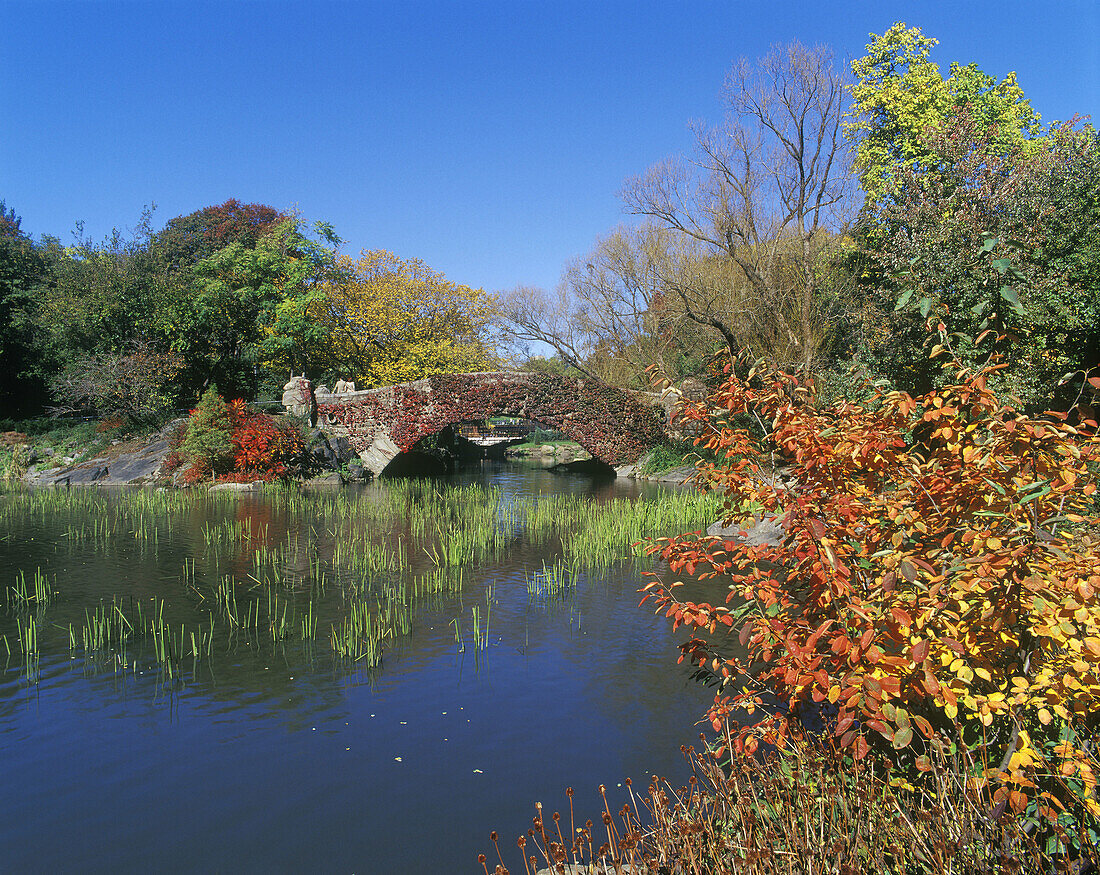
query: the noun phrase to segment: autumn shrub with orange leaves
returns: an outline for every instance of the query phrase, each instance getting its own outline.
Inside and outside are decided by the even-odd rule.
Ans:
[[[653,579],[645,598],[690,634],[681,655],[719,685],[708,715],[716,734],[713,752],[736,762],[823,741],[848,768],[886,765],[893,786],[904,788],[913,808],[948,806],[942,787],[955,785],[973,807],[987,805],[989,822],[1008,822],[1052,861],[1094,858],[1100,834],[1096,744],[1100,722],[1100,550],[1096,547],[1099,450],[1095,421],[1071,425],[1065,417],[1028,418],[989,389],[992,365],[979,372],[960,371],[954,383],[916,398],[901,392],[879,392],[866,402],[819,406],[794,376],[772,371],[750,372],[746,380],[730,375],[712,398],[680,409],[679,416],[722,461],[700,464],[699,479],[722,494],[728,525],[774,515],[786,536],[779,545],[750,545],[737,538],[685,536],[656,543],[653,548],[677,574],[689,574],[721,594],[710,602],[684,600],[680,584]],[[763,462],[760,442],[735,424],[747,414],[769,426],[769,449],[784,471]],[[945,785],[943,767],[962,770]]]

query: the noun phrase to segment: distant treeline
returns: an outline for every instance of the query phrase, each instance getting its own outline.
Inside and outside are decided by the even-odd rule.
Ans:
[[[306,230],[298,216],[264,205],[230,201],[175,218],[154,231],[150,209],[131,233],[115,232],[101,242],[78,237],[69,247],[50,235],[36,241],[22,230],[19,216],[0,200],[0,407],[7,415],[32,414],[49,408],[141,417],[193,403],[205,387],[216,386],[225,397],[250,399],[278,391],[292,371],[318,378],[338,375],[367,384],[392,382],[422,373],[477,369],[493,362],[484,332],[489,297],[483,291],[452,283],[417,260],[406,261],[386,252],[365,252],[357,261],[338,253],[334,229],[321,222]]]

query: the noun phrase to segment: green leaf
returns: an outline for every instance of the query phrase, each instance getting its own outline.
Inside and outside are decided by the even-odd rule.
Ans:
[[[986,253],[991,251],[998,243],[998,238],[990,236],[984,240],[981,248],[981,252]]]
[[[920,301],[920,312],[923,317],[927,317],[933,305],[933,299],[924,296]]]
[[[989,300],[980,302],[972,307],[969,311],[976,317],[980,316],[990,304]]]
[[[999,484],[995,482],[983,477],[984,482],[986,482],[988,486],[1002,496],[1006,495],[1004,488]]]
[[[1002,298],[1009,303],[1017,314],[1022,316],[1026,314],[1019,299],[1018,294],[1014,288],[1010,286],[1002,286],[999,291]]]
[[[1047,484],[1045,487],[1031,493],[1020,499],[1020,504],[1025,504],[1033,500],[1043,497],[1051,492],[1051,487]]]
[[[992,266],[997,270],[999,274],[1003,275],[1009,271],[1012,267],[1012,263],[1010,259],[1004,258],[1000,258],[992,261]]]
[[[895,308],[895,312],[904,308],[908,304],[911,299],[913,294],[911,290],[905,290],[899,298]]]

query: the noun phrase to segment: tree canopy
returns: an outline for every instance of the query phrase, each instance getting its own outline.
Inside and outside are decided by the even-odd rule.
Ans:
[[[488,331],[494,314],[495,298],[484,291],[453,282],[418,259],[406,260],[384,250],[364,251],[358,260],[343,255],[337,258],[333,272],[310,302],[309,314],[326,334],[322,356],[326,371],[352,378],[360,386],[390,385],[436,374],[470,372],[492,368],[496,363]]]
[[[966,105],[976,126],[989,138],[990,151],[1001,155],[1019,148],[1022,143],[1040,134],[1040,121],[1011,71],[999,83],[975,64],[952,63],[946,80],[929,55],[939,41],[900,21],[880,36],[872,34],[866,55],[851,62],[856,79],[851,88],[853,103],[843,130],[855,148],[855,168],[868,203],[873,205],[888,194],[892,176],[902,168],[934,173],[937,164],[927,147],[927,135],[941,127],[952,113]]]
[[[148,208],[131,231],[116,230],[99,242],[84,237],[78,224],[75,242],[67,247],[53,236],[37,242],[21,231],[18,217],[4,206],[0,222],[0,361],[5,366],[0,395],[24,401],[27,410],[44,407],[141,416],[189,404],[211,386],[229,398],[251,398],[276,391],[290,373],[306,373],[318,381],[343,374],[366,384],[416,379],[430,374],[481,369],[495,364],[488,326],[495,299],[483,291],[452,282],[419,261],[381,252],[365,253],[358,261],[337,254],[339,239],[326,222],[308,229],[297,215],[268,206],[231,200],[171,219],[157,232]]]

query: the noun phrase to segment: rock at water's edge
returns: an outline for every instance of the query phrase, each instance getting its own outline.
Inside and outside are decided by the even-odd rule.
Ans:
[[[750,546],[779,546],[784,542],[785,532],[777,517],[767,517],[747,526],[733,524],[725,527],[720,520],[708,527],[707,534],[738,542],[744,543]]]

